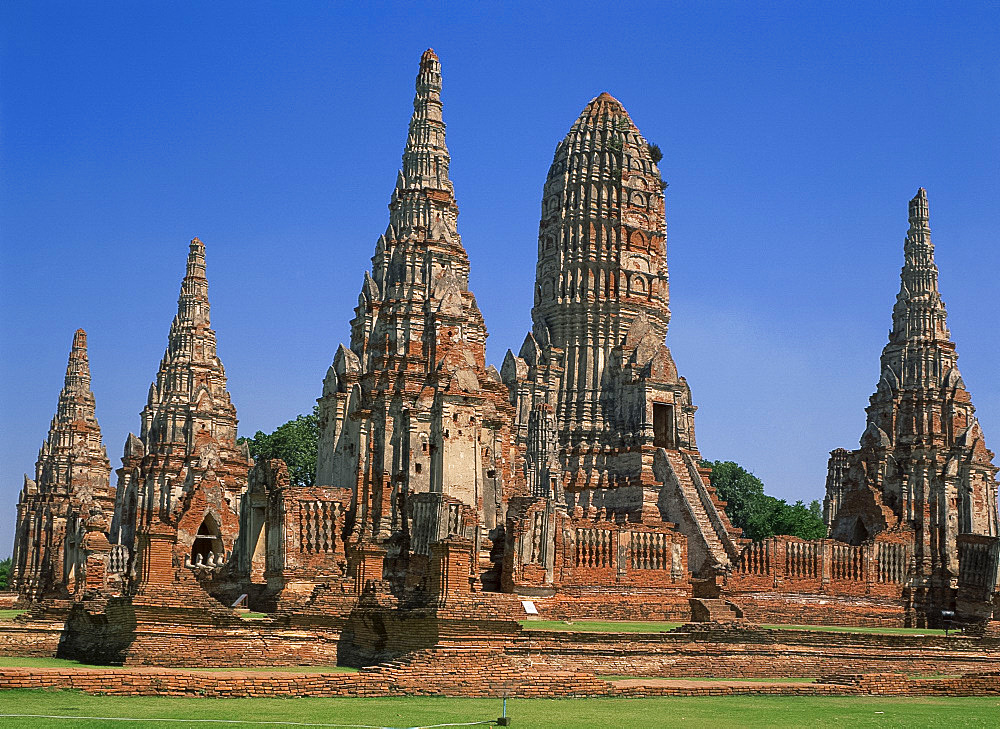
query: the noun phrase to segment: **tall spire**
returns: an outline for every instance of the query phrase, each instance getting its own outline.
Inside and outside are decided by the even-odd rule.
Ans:
[[[440,60],[431,48],[422,55],[415,83],[415,95],[407,140],[402,157],[402,166],[390,204],[390,229],[385,237],[390,238],[432,234],[449,239],[457,233],[457,210],[452,183],[449,178],[450,155],[446,145],[440,93],[442,85]]]
[[[195,441],[209,433],[213,439],[235,451],[236,425],[236,412],[228,392],[225,370],[216,353],[216,333],[211,329],[204,245],[197,237],[190,242],[185,275],[181,285],[177,311],[170,327],[167,346],[154,382],[150,388],[147,405],[142,414],[141,438],[147,454],[166,453],[194,455],[200,446]]]
[[[95,399],[91,389],[86,332],[80,329],[75,332],[57,408],[46,439],[40,448],[33,481],[26,476],[17,511],[18,515],[14,548],[12,585],[24,594],[34,597],[51,590],[76,590],[75,567],[81,558],[82,534],[86,531],[103,531],[107,529],[113,512],[114,493],[110,486],[110,466],[95,413]]]
[[[89,363],[86,332],[79,328],[74,335],[66,371],[63,388],[60,394],[56,415],[53,421],[53,426],[58,422],[66,424],[76,421],[85,421],[96,429],[97,438],[100,439],[100,432],[95,413],[95,399],[91,390],[91,377]]]
[[[186,269],[186,274],[182,282],[178,303],[178,312],[172,324],[169,337],[170,345],[168,352],[177,354],[183,348],[190,348],[194,341],[183,336],[184,331],[197,331],[204,332],[207,343],[211,344],[211,352],[205,352],[205,356],[215,356],[215,334],[210,328],[210,306],[208,296],[208,282],[206,276],[205,245],[196,237],[190,241]],[[189,354],[193,355],[193,351],[189,350]]]
[[[415,82],[415,94],[407,139],[389,206],[389,225],[377,241],[372,259],[372,274],[365,275],[355,319],[352,323],[352,350],[365,362],[371,355],[382,356],[385,339],[381,334],[371,342],[379,349],[372,353],[368,351],[369,339],[378,320],[389,321],[397,317],[418,319],[403,326],[390,325],[395,346],[390,354],[409,353],[409,341],[420,342],[424,314],[413,307],[420,301],[420,307],[456,288],[464,302],[459,307],[471,306],[469,315],[483,331],[470,337],[472,341],[484,343],[486,334],[478,310],[468,289],[469,261],[457,230],[458,208],[449,174],[450,156],[446,145],[440,93],[442,87],[441,64],[434,51],[429,49],[422,54]]]
[[[901,273],[901,286],[893,312],[893,328],[890,337],[890,343],[912,342],[948,342],[950,335],[947,324],[945,307],[938,290],[938,270],[934,260],[934,247],[931,241],[929,223],[929,209],[926,190],[920,187],[915,197],[909,202],[909,226],[904,247],[905,260]]]
[[[103,479],[107,482],[109,467],[106,452],[101,440],[101,433],[95,412],[95,399],[92,392],[86,332],[79,328],[74,335],[65,375],[64,384],[59,396],[56,413],[51,421],[48,437],[41,447],[36,468],[36,476],[40,492],[70,493],[74,484],[70,471],[71,461],[92,462],[99,466],[103,463]]]
[[[414,110],[410,121],[408,137],[402,160],[402,174],[407,186],[418,186],[426,188],[453,191],[448,176],[449,154],[445,140],[445,125],[442,119],[442,105],[440,94],[442,88],[441,65],[437,56],[431,48],[422,55],[415,86]]]
[[[167,345],[142,413],[140,436],[128,435],[119,475],[115,523],[111,530],[121,543],[132,548],[137,534],[157,520],[169,524],[179,516],[174,510],[186,494],[192,493],[208,472],[212,472],[232,500],[229,504],[212,504],[217,513],[232,511],[237,497],[246,487],[248,464],[247,457],[236,443],[237,414],[228,391],[225,370],[216,352],[216,332],[211,328],[206,269],[205,246],[197,237],[190,241],[185,273],[181,284],[176,313],[170,326]]]
[[[509,424],[514,418],[505,389],[485,364],[486,327],[469,285],[469,260],[457,231],[458,208],[449,174],[450,158],[446,144],[441,99],[441,64],[430,48],[421,56],[407,140],[389,207],[389,224],[375,244],[371,274],[365,274],[351,326],[351,347],[338,349],[319,400],[320,433],[316,482],[321,485],[353,485],[357,494],[357,528],[383,538],[401,526],[410,496],[431,490],[458,498],[470,506],[489,502],[482,517],[490,529],[503,522],[495,507],[512,486]]]
[[[887,529],[913,530],[916,574],[910,576],[915,588],[931,588],[925,597],[915,589],[917,611],[945,607],[953,602],[952,583],[958,572],[957,534],[970,533],[994,536],[998,533],[996,468],[990,463],[993,455],[986,447],[969,392],[958,369],[956,346],[950,339],[945,310],[938,288],[938,274],[929,227],[929,209],[926,191],[921,187],[908,206],[909,227],[906,235],[900,289],[892,314],[892,328],[880,358],[881,376],[867,408],[867,424],[857,451],[832,451],[827,484],[826,515],[833,538],[858,544]]]

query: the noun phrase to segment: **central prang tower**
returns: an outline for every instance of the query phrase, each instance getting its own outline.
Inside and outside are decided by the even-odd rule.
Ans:
[[[441,97],[441,63],[432,49],[421,57],[407,141],[389,205],[389,225],[375,245],[371,273],[366,273],[351,328],[351,347],[339,346],[325,380],[319,404],[320,426],[317,484],[353,488],[355,504],[354,538],[386,545],[393,572],[403,574],[408,551],[426,555],[429,541],[450,533],[462,533],[488,554],[490,533],[504,523],[506,498],[520,491],[514,465],[516,450],[511,433],[512,409],[496,369],[485,365],[486,325],[469,286],[469,260],[457,228],[458,209],[449,175],[450,156],[445,141]]]
[[[732,528],[699,471],[691,394],[685,379],[679,376],[665,340],[670,317],[664,203],[664,185],[650,146],[619,101],[604,92],[589,103],[558,146],[543,190],[532,326],[517,356],[508,351],[501,373],[518,413],[518,436],[528,485],[534,495],[549,497],[569,508],[599,509],[609,518],[639,519],[643,512],[676,522],[689,537],[691,564],[695,571],[729,563],[736,553]]]

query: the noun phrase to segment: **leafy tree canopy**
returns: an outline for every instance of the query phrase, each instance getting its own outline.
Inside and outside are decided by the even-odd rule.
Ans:
[[[12,558],[7,558],[7,559],[0,561],[0,590],[7,590],[9,585],[12,568]]]
[[[238,442],[247,444],[252,458],[256,461],[278,458],[287,464],[291,484],[299,486],[314,486],[317,460],[319,430],[318,421],[318,407],[314,407],[312,415],[300,415],[278,427],[274,432],[269,434],[259,431],[251,438],[241,437]]]
[[[716,488],[719,498],[727,502],[726,511],[734,526],[743,529],[745,536],[753,540],[759,540],[778,535],[796,536],[807,539],[817,539],[825,537],[827,532],[819,502],[814,500],[807,506],[800,500],[791,505],[785,501],[765,494],[762,481],[735,462],[727,461],[703,461],[702,464],[711,468],[711,485]]]

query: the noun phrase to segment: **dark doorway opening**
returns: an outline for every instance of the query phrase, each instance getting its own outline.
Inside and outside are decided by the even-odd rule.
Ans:
[[[653,443],[654,447],[671,449],[675,448],[674,430],[674,410],[673,405],[662,403],[653,403]]]
[[[217,558],[224,555],[220,529],[214,518],[207,514],[200,527],[192,545],[191,560],[192,564],[203,564],[208,562],[209,555],[212,554]]]

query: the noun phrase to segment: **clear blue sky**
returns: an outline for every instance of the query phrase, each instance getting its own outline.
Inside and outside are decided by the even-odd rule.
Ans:
[[[441,56],[452,170],[476,294],[490,330],[488,357],[498,366],[507,348],[517,348],[529,326],[540,196],[552,152],[586,102],[605,89],[622,101],[645,136],[664,151],[673,319],[668,342],[694,393],[699,444],[706,458],[737,460],[763,478],[770,492],[790,500],[821,498],[828,450],[858,443],[897,289],[908,202],[920,185],[928,189],[941,283],[962,368],[991,446],[1000,449],[1000,345],[997,338],[1000,192],[1000,13],[997,3],[712,2],[547,4],[258,2],[49,2],[13,0],[0,9],[0,312],[0,553],[8,554],[21,473],[30,472],[53,413],[74,329],[87,329],[99,419],[114,468],[163,354],[191,236],[206,241],[214,327],[244,434],[270,429],[311,408],[338,343],[346,340],[364,270],[388,218],[386,209],[404,144],[419,56],[430,45]]]

